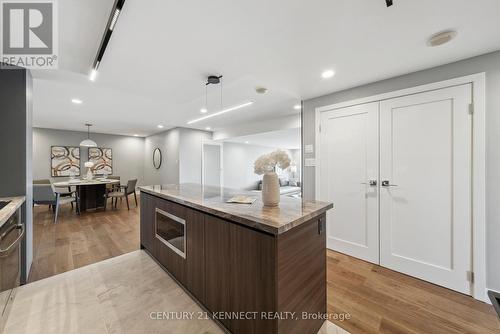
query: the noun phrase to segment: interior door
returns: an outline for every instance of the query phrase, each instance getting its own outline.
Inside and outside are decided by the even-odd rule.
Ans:
[[[472,293],[467,277],[467,271],[471,270],[471,118],[469,107],[471,101],[471,85],[469,84],[382,101],[380,107],[380,265],[468,294]]]
[[[331,111],[322,113],[321,124],[320,145],[321,149],[320,178],[320,199],[335,203],[335,209],[327,212],[327,247],[374,263],[379,263],[378,191],[377,183],[379,175],[378,146],[379,136],[378,131],[379,103],[375,102]]]
[[[204,143],[203,146],[203,184],[210,186],[222,186],[222,168],[221,164],[222,152],[222,147],[220,144]]]

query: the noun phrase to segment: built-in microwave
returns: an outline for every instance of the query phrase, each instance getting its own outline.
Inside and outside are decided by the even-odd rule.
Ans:
[[[186,259],[186,224],[185,220],[172,214],[158,208],[156,208],[155,227],[155,237],[176,253]]]

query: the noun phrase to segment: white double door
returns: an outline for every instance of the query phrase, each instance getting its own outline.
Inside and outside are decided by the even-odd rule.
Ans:
[[[472,292],[467,276],[471,268],[471,154],[472,118],[469,112],[471,100],[471,85],[463,85],[329,111],[321,114],[319,189],[320,199],[334,202],[334,209],[329,211],[327,221],[327,243],[329,248],[468,294]]]

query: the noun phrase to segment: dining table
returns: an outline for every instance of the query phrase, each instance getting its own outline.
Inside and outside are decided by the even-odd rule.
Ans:
[[[90,180],[80,179],[67,180],[69,181],[55,182],[53,185],[57,188],[70,188],[75,187],[79,202],[79,211],[82,212],[93,209],[104,208],[106,199],[105,196],[106,192],[106,188],[109,184],[115,186],[120,184],[120,180],[100,178]]]

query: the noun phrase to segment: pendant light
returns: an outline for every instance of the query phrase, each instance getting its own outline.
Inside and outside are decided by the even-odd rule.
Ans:
[[[97,147],[97,143],[90,139],[90,126],[91,128],[92,124],[88,124],[88,123],[84,125],[87,126],[88,130],[88,135],[87,139],[84,139],[84,140],[80,142],[80,146],[85,147]]]
[[[223,109],[222,100],[222,84],[221,80],[223,76],[221,75],[219,76],[215,75],[211,75],[207,77],[207,81],[205,84],[205,104],[203,108],[201,109],[201,113],[205,113],[208,112],[208,86],[211,85],[216,85],[220,84],[220,107],[221,111]]]

